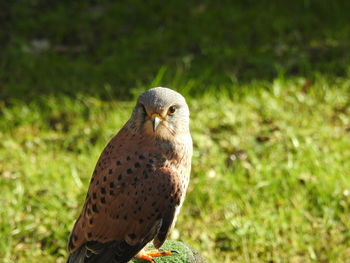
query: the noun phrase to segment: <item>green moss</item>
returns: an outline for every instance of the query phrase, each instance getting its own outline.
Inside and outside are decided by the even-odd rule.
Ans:
[[[187,244],[179,241],[168,241],[168,240],[163,244],[162,249],[165,250],[175,250],[179,253],[174,253],[170,256],[158,257],[154,260],[158,263],[203,263],[205,262],[203,258],[191,247]],[[135,259],[130,262],[137,263],[143,263],[146,261]],[[149,249],[154,249],[154,247],[150,245]]]

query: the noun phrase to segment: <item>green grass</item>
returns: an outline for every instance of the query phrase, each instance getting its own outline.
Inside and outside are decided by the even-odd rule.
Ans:
[[[194,146],[192,177],[188,195],[172,238],[184,240],[200,251],[210,262],[348,262],[350,257],[349,211],[350,207],[350,52],[349,1],[304,0],[300,1],[194,1],[168,1],[166,5],[156,1],[146,4],[141,0],[121,1],[104,0],[98,1],[25,0],[0,2],[0,11],[0,258],[2,262],[66,262],[66,242],[73,223],[80,210],[94,165],[105,144],[116,133],[129,117],[137,95],[149,87],[161,85],[176,89],[186,96],[190,105]]]
[[[200,251],[210,262],[346,262],[350,255],[349,215],[350,199],[350,82],[347,78],[327,79],[319,77],[309,86],[304,78],[285,79],[280,77],[272,82],[259,81],[242,87],[231,86],[224,89],[232,92],[214,92],[188,99],[191,110],[191,125],[194,147],[192,176],[187,198],[175,230],[170,238],[184,240]],[[30,102],[15,100],[0,104],[0,257],[4,263],[17,262],[64,262],[67,255],[66,243],[70,229],[80,210],[94,165],[105,144],[118,130],[128,118],[134,103],[112,99],[107,101],[86,95],[80,95],[76,97],[47,95]]]
[[[345,77],[349,75],[350,55],[350,27],[348,11],[350,7],[350,1],[305,0],[295,1],[270,1],[228,0],[220,1],[204,0],[168,1],[165,5],[161,0],[145,4],[142,0],[118,1],[108,0],[75,2],[58,0],[17,0],[0,3],[0,21],[2,25],[0,32],[0,81],[1,85],[0,96],[7,99],[17,98],[30,100],[40,94],[65,94],[72,95],[83,93],[108,99],[115,97],[130,98],[130,87],[141,87],[148,86],[158,72],[162,72],[164,83],[168,86],[189,86],[192,96],[219,86],[227,88],[237,84],[248,83],[256,79],[271,81],[282,75],[312,77],[316,74]]]

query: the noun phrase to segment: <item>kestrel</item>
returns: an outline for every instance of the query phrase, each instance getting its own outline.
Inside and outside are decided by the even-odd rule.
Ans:
[[[149,90],[140,95],[130,118],[114,138],[107,144],[98,161],[92,176],[83,208],[74,226],[69,239],[68,247],[70,255],[67,263],[83,263],[87,262],[100,263],[122,263],[127,262],[134,257],[140,258],[153,262],[153,257],[171,254],[171,251],[158,250],[164,242],[169,232],[175,223],[180,209],[183,203],[189,180],[192,154],[192,141],[189,128],[189,109],[183,96],[168,88],[157,87]],[[156,250],[148,252],[143,250],[152,240]]]

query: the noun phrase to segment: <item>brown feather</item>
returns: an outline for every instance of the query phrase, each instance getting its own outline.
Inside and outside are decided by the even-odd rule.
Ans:
[[[69,248],[71,253],[88,241],[110,242],[116,240],[124,240],[131,245],[141,242],[149,233],[159,220],[163,218],[165,212],[170,208],[174,210],[181,200],[181,194],[183,190],[176,171],[169,168],[165,168],[166,156],[156,153],[156,148],[152,149],[147,143],[147,149],[143,149],[145,138],[130,135],[124,127],[111,141],[105,148],[98,161],[93,175],[83,209],[72,231]],[[128,144],[118,143],[128,140]],[[137,152],[130,149],[137,149]]]

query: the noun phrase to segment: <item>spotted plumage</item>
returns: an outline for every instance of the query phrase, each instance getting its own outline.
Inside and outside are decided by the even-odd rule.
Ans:
[[[178,92],[165,88],[154,88],[140,95],[130,119],[112,140],[107,144],[98,161],[91,180],[83,209],[74,226],[70,237],[68,247],[70,254],[68,263],[99,262],[112,262],[119,263],[126,262],[139,253],[152,239],[156,248],[160,248],[174,224],[185,197],[190,174],[192,151],[192,142],[189,130],[189,110],[184,98]]]

